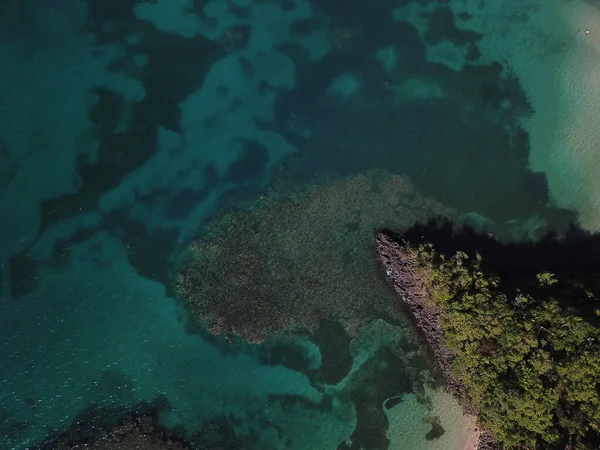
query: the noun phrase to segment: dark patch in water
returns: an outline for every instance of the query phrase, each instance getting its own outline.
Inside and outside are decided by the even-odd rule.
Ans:
[[[244,103],[242,98],[237,97],[233,99],[232,98],[230,105],[230,110],[234,110],[240,108]]]
[[[390,409],[402,402],[402,398],[401,396],[397,396],[386,400],[384,404],[384,407],[389,410]]]
[[[284,413],[292,414],[300,412],[305,415],[311,411],[328,414],[333,413],[333,398],[328,395],[323,395],[322,399],[317,403],[299,395],[291,394],[274,394],[268,396],[268,409],[277,408]],[[261,432],[271,429],[273,429],[277,432],[278,440],[284,442],[287,448],[293,448],[297,446],[290,436],[286,429],[274,421],[269,417],[259,413],[257,418],[260,424]],[[314,423],[317,430],[318,424]]]
[[[11,410],[0,406],[0,433],[2,433],[3,440],[15,440],[20,439],[23,434],[34,425],[34,421],[28,420],[17,419]]]
[[[118,407],[103,407],[93,404],[86,407],[74,418],[70,425],[59,431],[51,432],[44,442],[32,447],[37,450],[49,450],[83,448],[103,440],[111,441],[106,438],[116,431],[116,436],[120,435],[119,430],[122,426],[124,430],[130,429],[132,425],[138,429],[143,429],[154,437],[156,444],[163,442],[164,448],[158,444],[157,448],[173,449],[178,448],[189,448],[189,444],[184,439],[159,425],[158,420],[160,414],[171,409],[167,399],[160,395],[153,402],[142,402],[130,408]],[[173,446],[167,446],[170,441]]]
[[[547,205],[550,200],[549,195],[547,177],[544,172],[537,172],[529,176],[527,180],[527,191],[531,193],[531,197],[535,199],[542,205]]]
[[[330,410],[332,405],[330,396],[325,395],[320,403],[315,403],[304,397],[294,394],[274,394],[269,396],[269,403],[278,403],[283,412],[292,412],[296,410],[317,410],[326,412]]]
[[[239,58],[238,56],[238,61],[241,71],[243,74],[247,79],[251,79],[253,78],[255,74],[255,70],[251,60],[249,58],[240,56]]]
[[[190,93],[201,87],[204,77],[213,63],[225,55],[220,45],[201,36],[188,39],[171,34],[158,32],[152,25],[129,18],[125,23],[129,34],[139,34],[139,42],[130,45],[125,59],[131,59],[138,54],[148,55],[148,64],[144,69],[130,75],[141,82],[146,92],[144,100],[129,106],[120,95],[102,87],[96,88],[95,92],[99,99],[98,104],[90,110],[90,118],[97,128],[99,143],[97,160],[92,162],[81,157],[78,163],[78,174],[82,182],[77,192],[55,199],[41,202],[42,230],[62,219],[94,209],[101,194],[117,186],[128,174],[148,161],[157,150],[157,128],[161,126],[179,132],[180,104]],[[126,113],[128,118],[128,127],[123,131],[118,129],[119,121]],[[110,14],[101,8],[99,22],[104,21]]]
[[[110,5],[103,2],[90,2],[92,8],[88,27],[99,34],[99,41],[106,43],[121,39],[125,35],[139,35],[139,40],[129,46],[125,61],[131,60],[135,54],[148,55],[148,64],[144,69],[128,75],[138,79],[143,85],[147,96],[140,102],[130,106],[120,94],[99,86],[93,90],[99,101],[88,111],[100,142],[96,160],[92,161],[83,156],[78,159],[78,175],[82,183],[76,192],[59,198],[42,201],[40,205],[43,232],[54,223],[96,208],[100,195],[116,187],[133,171],[147,162],[157,150],[157,128],[161,126],[179,132],[180,103],[192,92],[202,85],[204,77],[211,65],[225,54],[220,45],[200,36],[189,39],[159,32],[146,22],[139,22],[128,12],[135,2],[129,1],[125,3],[111,1]],[[141,275],[161,282],[167,286],[167,290],[172,293],[168,279],[168,260],[177,236],[174,230],[160,230],[150,235],[145,232],[130,234],[132,227],[125,211],[108,213],[106,226],[113,230],[119,229],[129,247],[129,260]],[[158,206],[168,218],[184,218],[194,206],[194,202],[203,200],[215,183],[215,177],[207,167],[208,180],[203,189],[169,192],[167,202]],[[29,269],[16,261],[13,276],[16,294],[21,295],[31,289]],[[88,235],[84,232],[58,244],[54,256],[66,254],[68,246]],[[119,128],[123,117],[127,117],[127,127],[124,131]],[[117,26],[104,27],[108,22],[116,20]]]
[[[105,0],[101,1],[87,0],[88,16],[86,26],[86,30],[94,34],[98,40],[99,43],[106,44],[118,41],[124,41],[124,38],[132,31],[129,27],[135,20],[133,9],[140,0]]]
[[[379,34],[386,33],[394,24],[391,12],[403,3],[396,0],[383,0],[366,5],[363,0],[349,0],[344,2],[342,8],[338,0],[315,0],[316,7],[329,16],[334,26],[341,25],[348,25],[361,24],[366,36],[366,40],[370,41]]]
[[[236,5],[234,2],[227,2],[227,9],[228,13],[237,18],[241,20],[249,20],[252,16],[252,9]]]
[[[265,169],[269,159],[268,151],[263,144],[255,140],[244,141],[241,154],[238,158],[228,169],[225,175],[225,179],[239,184],[243,184],[254,179],[262,174]]]
[[[295,10],[297,6],[295,0],[279,0],[279,4],[283,11],[290,12]]]
[[[209,163],[204,169],[203,174],[204,186],[199,189],[186,188],[175,192],[166,189],[160,192],[155,192],[154,196],[162,194],[166,197],[162,200],[162,211],[166,218],[175,219],[185,219],[191,211],[195,207],[210,194],[210,191],[217,185],[219,178],[214,163]]]
[[[357,416],[357,426],[350,439],[352,445],[342,444],[338,449],[352,449],[387,450],[390,445],[386,435],[387,431],[388,421],[382,406],[385,400],[393,396],[398,396],[412,391],[412,385],[403,362],[386,347],[377,353],[368,362],[364,363],[363,368],[352,377],[341,398],[347,398],[355,404]]]
[[[111,407],[115,405],[134,404],[135,394],[135,386],[133,381],[128,375],[121,371],[112,369],[108,369],[102,373],[99,380],[92,383],[85,391],[90,403],[99,402],[106,407]]]
[[[308,368],[311,362],[309,355],[307,355],[305,347],[294,341],[284,342],[266,343],[259,348],[259,360],[262,364],[274,366],[280,365],[289,369],[301,372],[310,372]]]
[[[260,80],[257,85],[257,93],[261,96],[265,97],[272,93],[273,93],[277,90],[271,86],[266,80]]]
[[[109,213],[105,216],[108,230],[111,234],[118,237],[123,243],[127,251],[129,261],[139,275],[152,280],[158,281],[164,285],[169,296],[174,296],[175,292],[170,273],[171,268],[169,255],[173,253],[179,234],[179,229],[162,228],[149,232],[143,223],[129,218],[127,211]]]
[[[322,363],[320,368],[315,373],[313,378],[316,382],[334,385],[341,381],[348,373],[352,364],[352,359],[349,353],[349,346],[351,338],[347,335],[342,326],[337,323],[331,322],[325,322],[314,334],[310,339],[320,348],[322,359]]]
[[[451,9],[448,5],[442,4],[429,15],[429,25],[424,37],[425,42],[431,45],[439,44],[445,40],[449,40],[458,46],[468,46],[469,50],[468,49],[467,60],[476,60],[479,56],[479,52],[476,44],[480,39],[482,35],[469,31],[463,30],[456,28],[454,15]]]
[[[172,219],[176,220],[186,218],[190,211],[204,199],[206,198],[209,193],[209,189],[203,189],[197,190],[186,188],[173,192],[166,190],[162,191],[166,196],[170,197],[168,200],[164,201],[161,210],[164,216],[168,219]],[[154,193],[159,195],[161,191]]]
[[[51,257],[51,265],[56,269],[64,269],[71,255],[71,251],[72,247],[89,239],[98,232],[100,228],[95,227],[88,229],[80,229],[71,234],[68,238],[61,238],[56,240]]]
[[[40,262],[37,260],[27,256],[27,250],[13,256],[11,256],[8,262],[10,278],[10,282],[12,294],[15,299],[18,299],[28,294],[38,286],[39,282],[39,276]]]
[[[504,76],[502,65],[467,67],[458,73],[440,64],[428,63],[424,43],[411,24],[392,21],[390,10],[397,6],[385,1],[368,9],[352,1],[341,10],[334,0],[318,0],[319,8],[330,14],[333,26],[361,26],[360,44],[348,55],[332,52],[316,63],[307,64],[299,53],[286,50],[298,67],[294,90],[283,95],[277,105],[276,124],[283,130],[291,117],[304,116],[313,126],[314,134],[310,141],[284,131],[285,138],[302,151],[302,162],[290,176],[298,182],[309,179],[317,172],[331,172],[344,175],[363,171],[368,168],[382,168],[410,176],[419,191],[461,212],[476,211],[498,222],[540,214],[549,220],[561,215],[548,209],[548,185],[540,174],[533,174],[528,168],[529,143],[527,134],[519,128],[518,119],[532,110],[517,79]],[[476,43],[482,36],[456,29],[450,9],[442,3],[432,14],[432,24],[425,39],[432,44],[446,37],[470,49],[468,58],[476,57]],[[396,101],[391,88],[414,78],[439,87],[447,94],[445,98],[409,99],[403,104]],[[327,91],[334,79],[344,73],[357,74],[364,86],[348,103],[334,98]],[[373,56],[376,50],[394,45],[399,59],[398,70],[393,73],[385,73]],[[299,23],[298,34],[312,27]],[[511,107],[502,106],[507,99]]]
[[[502,69],[499,65],[487,67],[467,68],[459,75],[437,64],[435,68],[422,60],[407,63],[417,74],[400,74],[393,84],[402,84],[408,76],[434,77],[452,97],[445,99],[409,100],[403,105],[395,104],[389,92],[385,92],[386,81],[384,74],[364,73],[364,67],[373,67],[373,63],[366,62],[361,66],[352,58],[352,66],[331,62],[341,58],[326,58],[308,70],[299,69],[296,89],[279,104],[278,119],[283,127],[291,114],[308,116],[316,126],[314,137],[309,142],[290,134],[285,136],[303,152],[303,163],[293,175],[296,180],[308,179],[317,171],[327,170],[343,174],[361,172],[368,168],[385,168],[390,171],[407,174],[415,183],[419,191],[461,211],[477,211],[496,220],[507,220],[540,212],[545,208],[548,187],[540,185],[538,176],[528,171],[528,144],[526,140],[515,139],[504,127],[508,121],[496,124],[484,117],[487,106],[482,99],[480,85],[496,85]],[[365,90],[356,102],[337,105],[326,92],[333,79],[341,73],[357,71],[364,74]],[[422,44],[415,35],[413,40],[399,41],[412,45],[410,60],[415,58]],[[478,113],[460,113],[468,103]],[[504,97],[515,95],[503,90]]]
[[[444,435],[445,431],[440,422],[440,419],[437,417],[435,417],[430,420],[431,426],[431,431],[427,432],[425,436],[426,440],[431,441],[437,439],[438,439]]]
[[[194,432],[190,439],[192,448],[206,450],[240,450],[244,448],[236,435],[235,428],[235,421],[233,415],[221,415],[203,422],[198,431]]]

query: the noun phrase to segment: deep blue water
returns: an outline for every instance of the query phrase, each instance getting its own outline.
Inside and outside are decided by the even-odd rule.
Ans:
[[[394,18],[393,11],[408,1],[262,0],[147,1],[122,0],[0,1],[0,377],[0,449],[34,448],[55,435],[112,423],[142,408],[158,413],[160,424],[199,448],[282,448],[333,449],[351,438],[369,448],[380,448],[386,424],[363,425],[368,398],[391,397],[414,391],[402,362],[386,354],[384,342],[376,352],[387,367],[364,376],[379,394],[332,398],[322,386],[341,382],[361,355],[335,325],[327,324],[308,341],[260,346],[226,342],[191,324],[173,289],[172,273],[176,256],[216,212],[247,202],[272,189],[298,189],[320,177],[336,178],[382,169],[410,177],[416,189],[473,220],[494,221],[499,235],[521,238],[528,223],[559,230],[575,218],[571,212],[549,208],[545,175],[528,171],[528,137],[517,122],[530,108],[516,80],[506,75],[501,64],[476,65],[478,34],[455,29],[450,8],[433,0],[424,36],[416,24]],[[428,58],[428,48],[446,40],[465,51],[457,66]],[[199,432],[219,422],[218,439]],[[415,346],[408,337],[398,345]]]

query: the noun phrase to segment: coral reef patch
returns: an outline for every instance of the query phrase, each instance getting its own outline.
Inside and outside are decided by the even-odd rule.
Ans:
[[[314,332],[323,321],[339,322],[350,336],[354,336],[362,325],[380,317],[401,320],[397,303],[390,300],[390,292],[381,275],[372,246],[374,230],[383,227],[405,228],[439,215],[450,216],[452,212],[430,198],[419,195],[406,178],[380,170],[316,185],[306,191],[265,196],[251,209],[225,213],[208,224],[202,232],[203,237],[193,242],[181,258],[177,281],[178,289],[192,313],[205,322],[212,333],[241,336],[250,342],[259,343],[282,331]]]

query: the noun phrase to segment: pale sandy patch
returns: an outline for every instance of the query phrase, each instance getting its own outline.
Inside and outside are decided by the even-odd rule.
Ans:
[[[401,403],[387,411],[389,424],[387,437],[390,441],[389,450],[404,450],[408,448],[412,450],[475,450],[478,435],[475,417],[464,414],[460,406],[453,396],[442,388],[434,390],[427,388],[426,393],[431,405],[427,406],[419,402],[415,394],[405,394]],[[445,432],[439,437],[431,440],[426,439],[426,435],[431,429],[431,422],[425,419],[434,419],[434,417]]]
[[[458,448],[461,450],[477,450],[479,438],[481,434],[477,427],[476,422],[476,418],[472,416],[466,416],[468,439],[462,448],[463,443],[460,444]]]
[[[461,0],[450,0],[456,23],[459,28],[478,32],[485,35],[478,44],[481,55],[480,63],[499,61],[518,77],[535,113],[523,121],[530,135],[531,149],[529,161],[531,169],[547,173],[552,202],[559,206],[574,209],[580,213],[580,223],[585,229],[600,231],[600,177],[597,170],[600,165],[600,128],[597,124],[600,116],[600,16],[600,8],[582,0],[484,0],[477,2],[465,2]]]

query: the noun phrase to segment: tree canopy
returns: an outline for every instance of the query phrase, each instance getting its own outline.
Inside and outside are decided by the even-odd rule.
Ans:
[[[452,376],[464,385],[465,402],[478,411],[480,425],[507,449],[551,449],[555,448],[600,449],[600,306],[593,277],[585,279],[545,271],[531,277],[520,275],[512,279],[501,278],[490,272],[479,255],[471,258],[462,252],[447,256],[437,253],[431,245],[421,245],[418,250],[419,262],[427,281],[429,297],[443,312],[441,324],[444,335],[444,343],[454,356]]]

